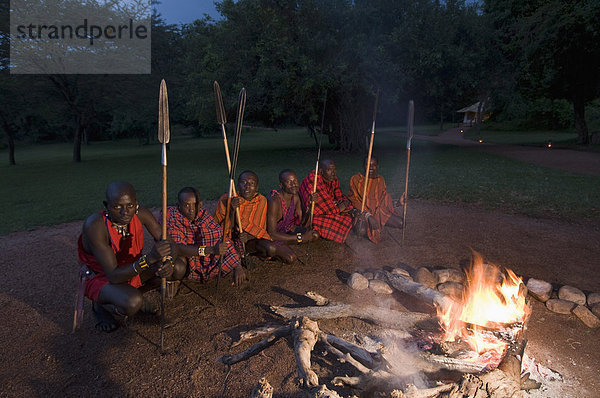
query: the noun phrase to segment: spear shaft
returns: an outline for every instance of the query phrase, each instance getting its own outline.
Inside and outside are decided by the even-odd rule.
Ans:
[[[231,171],[231,161],[227,138],[225,124],[226,126],[227,121],[222,99],[221,94],[220,86],[218,82],[214,80],[213,86],[215,97],[216,108],[217,118],[217,123],[220,124],[221,128],[225,152],[227,165],[229,174]],[[243,232],[241,224],[241,217],[238,209],[236,207],[235,213],[238,226],[240,233]],[[233,196],[238,196],[234,185],[232,188],[232,192]]]
[[[368,151],[367,161],[366,165],[365,176],[363,191],[361,207],[361,212],[364,211],[366,199],[369,174],[370,164],[372,153],[373,141],[374,143],[375,127],[376,118],[379,92],[379,88],[378,90],[375,99],[373,115],[373,119],[370,140]]]
[[[165,80],[163,78],[160,85],[159,100],[159,111],[158,134],[158,139],[162,146],[161,162],[162,168],[162,240],[167,240],[167,159],[166,146],[170,139],[169,114],[167,89]],[[166,289],[166,277],[161,278],[161,289],[160,293],[161,299],[161,321],[160,344],[161,351],[163,350],[164,344],[165,301]]]
[[[318,148],[318,154],[315,169],[315,174],[313,184],[312,194],[314,195],[316,191],[317,187],[317,177],[318,175],[321,150],[322,139],[324,127],[324,123],[326,107],[327,99],[327,88],[325,91],[325,96],[323,105],[320,134]],[[310,228],[312,228],[312,225],[314,214],[315,201],[311,201],[311,204],[309,222]]]
[[[231,200],[234,190],[235,192],[234,181],[235,171],[237,164],[241,135],[243,124],[243,117],[245,109],[246,97],[246,93],[245,88],[241,88],[239,95],[234,143],[233,159],[231,161],[231,166],[229,172],[229,187],[225,213],[223,241],[229,229],[229,224]],[[218,272],[215,293],[215,300],[218,300],[218,289],[222,271],[222,260],[223,256],[221,256],[218,261]],[[238,220],[241,233],[241,220]]]
[[[409,172],[411,149],[411,142],[413,137],[414,131],[414,101],[410,99],[408,109],[408,117],[407,128],[408,132],[407,145],[407,158],[406,163],[405,184],[405,188],[404,192],[405,198],[403,209],[402,239],[402,245],[404,245],[404,240],[406,228],[407,201],[407,195]]]

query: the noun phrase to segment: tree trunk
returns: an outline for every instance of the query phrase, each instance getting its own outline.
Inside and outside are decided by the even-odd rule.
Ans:
[[[575,126],[578,134],[577,144],[584,145],[589,145],[589,134],[587,126],[585,119],[585,102],[580,98],[575,98],[573,102],[575,122]]]
[[[444,108],[440,107],[440,132],[443,132],[444,130],[444,120],[443,109]]]
[[[9,165],[16,165],[15,156],[15,146],[13,134],[12,131],[10,134],[7,130],[8,141],[9,153]]]
[[[81,162],[81,152],[82,134],[84,129],[83,122],[83,116],[80,115],[76,117],[76,127],[74,135],[73,148],[73,162]]]
[[[14,141],[15,131],[5,118],[1,113],[0,116],[2,122],[2,126],[5,131],[7,135],[8,144],[9,150],[9,165],[16,165],[14,152],[15,150],[15,145]]]

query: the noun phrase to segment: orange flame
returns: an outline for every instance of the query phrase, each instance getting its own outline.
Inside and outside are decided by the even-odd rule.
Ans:
[[[467,283],[462,302],[449,306],[446,311],[437,311],[444,334],[443,339],[450,342],[460,340],[464,341],[478,355],[470,359],[482,360],[481,355],[487,353],[486,357],[495,357],[499,361],[507,347],[508,343],[493,333],[499,326],[523,323],[527,317],[528,313],[522,279],[518,277],[510,270],[506,269],[506,277],[496,265],[484,264],[482,258],[478,253],[474,253],[473,263],[467,273]]]

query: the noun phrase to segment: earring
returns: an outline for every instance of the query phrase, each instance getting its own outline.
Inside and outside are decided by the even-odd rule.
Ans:
[[[140,204],[136,205],[136,209],[135,214],[138,214],[139,209],[139,205]]]

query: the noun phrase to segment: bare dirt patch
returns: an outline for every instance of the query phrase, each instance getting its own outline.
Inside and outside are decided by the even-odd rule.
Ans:
[[[183,288],[167,305],[168,328],[165,335],[166,354],[158,351],[160,329],[158,316],[135,316],[126,326],[111,334],[95,331],[90,303],[86,302],[83,328],[72,335],[71,329],[76,286],[76,240],[81,228],[81,221],[0,237],[0,306],[2,313],[0,343],[3,361],[0,367],[1,396],[21,397],[50,396],[148,396],[247,397],[258,380],[265,375],[274,388],[276,397],[301,397],[303,392],[298,386],[293,351],[288,340],[282,339],[261,354],[228,369],[215,361],[220,356],[246,349],[251,343],[229,348],[241,331],[266,322],[283,322],[269,312],[268,305],[307,304],[304,292],[310,289],[337,301],[362,302],[402,310],[433,312],[432,308],[400,294],[383,297],[369,291],[356,292],[345,286],[344,279],[355,270],[378,269],[403,263],[410,267],[459,267],[468,261],[471,248],[481,253],[487,261],[511,268],[519,275],[541,279],[559,285],[569,284],[586,291],[600,291],[600,227],[596,224],[534,219],[465,207],[413,200],[409,206],[405,246],[400,247],[401,232],[397,230],[384,231],[382,242],[376,246],[366,241],[349,247],[328,242],[318,242],[305,246],[294,247],[305,264],[296,263],[290,266],[272,262],[262,263],[250,272],[251,282],[240,288],[231,287],[228,279],[222,281],[219,300],[213,307],[205,299],[214,301],[214,283],[191,285],[200,295]],[[550,313],[542,304],[535,302],[529,326],[527,354],[540,363],[561,373],[565,378],[562,397],[595,397],[600,387],[600,330],[587,328],[576,317]],[[356,319],[344,318],[318,322],[321,329],[351,340],[354,334],[366,333],[371,325]],[[323,383],[342,374],[333,374],[328,363],[317,361],[312,365]]]

